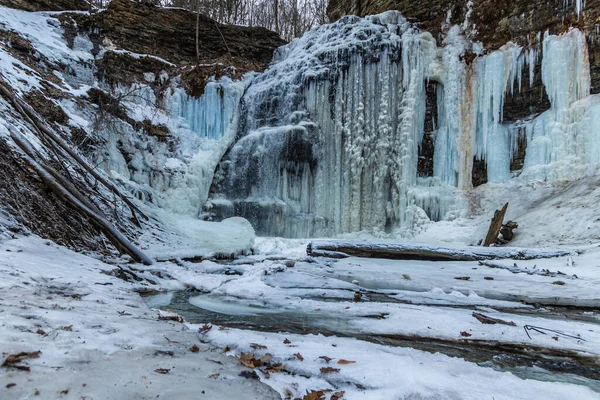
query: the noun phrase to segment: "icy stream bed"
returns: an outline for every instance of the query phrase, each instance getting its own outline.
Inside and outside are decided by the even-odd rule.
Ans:
[[[392,365],[408,362],[412,367],[424,362],[431,368],[441,368],[449,381],[478,379],[489,384],[487,393],[498,398],[526,398],[510,389],[505,397],[495,380],[509,378],[528,388],[565,387],[570,396],[579,390],[589,389],[578,398],[600,398],[600,378],[598,374],[600,330],[600,297],[597,291],[598,249],[592,249],[578,256],[517,262],[521,272],[502,268],[493,268],[473,262],[400,261],[351,258],[340,260],[302,256],[303,245],[277,254],[251,256],[227,263],[181,263],[169,267],[170,274],[189,288],[145,297],[150,306],[179,313],[193,329],[214,325],[201,339],[230,350],[229,355],[239,356],[246,351],[260,356],[267,353],[278,362],[284,363],[289,374],[271,374],[267,380],[257,368],[260,377],[279,392],[329,388],[356,395],[368,395],[372,398],[388,398],[379,391],[394,385],[388,379],[376,384],[374,376],[387,368],[387,364],[376,366],[378,372],[364,373],[361,377],[345,375],[345,367],[333,365],[343,377],[320,373],[319,368],[329,366],[318,357],[336,351],[341,359],[350,358],[362,367],[382,357]],[[459,393],[458,398],[483,398],[464,395],[464,389],[455,388],[449,383],[440,393]],[[483,324],[474,316],[475,312],[507,323]],[[472,369],[470,378],[457,378],[452,371],[456,368]],[[549,270],[548,276],[525,273],[535,266]],[[323,352],[311,360],[305,353],[310,351]],[[513,268],[514,260],[497,262]],[[411,385],[411,379],[398,377],[401,383]],[[556,392],[543,398],[564,398]],[[474,377],[485,371],[487,378]]]

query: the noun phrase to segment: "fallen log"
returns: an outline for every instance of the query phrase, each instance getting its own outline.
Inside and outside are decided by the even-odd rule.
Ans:
[[[35,171],[46,187],[76,210],[89,219],[98,229],[102,231],[115,247],[121,251],[130,255],[135,261],[143,263],[147,265],[152,265],[153,261],[141,251],[122,234],[107,220],[101,215],[91,209],[79,200],[77,196],[72,193],[58,181],[55,178],[57,172],[49,173],[50,167],[43,166],[26,153],[31,152],[31,147],[25,138],[19,133],[11,129],[11,138],[15,143],[23,152],[23,158]]]
[[[8,89],[4,82],[0,80],[0,94],[11,102],[14,107],[23,117],[37,132],[40,139],[48,143],[57,151],[53,144],[57,145],[61,150],[65,152],[76,161],[78,165],[91,175],[98,181],[121,199],[124,203],[128,205],[132,213],[133,217],[137,220],[136,213],[140,215],[147,220],[149,219],[135,204],[114,185],[107,180],[92,167],[61,138],[47,127],[37,117],[33,111],[29,109],[28,105],[21,100]]]
[[[317,257],[344,258],[352,256],[356,257],[407,260],[452,261],[476,261],[500,259],[509,259],[524,260],[565,256],[573,254],[573,250],[563,249],[538,249],[495,247],[452,246],[394,242],[381,242],[322,240],[314,240],[307,246],[307,255]]]

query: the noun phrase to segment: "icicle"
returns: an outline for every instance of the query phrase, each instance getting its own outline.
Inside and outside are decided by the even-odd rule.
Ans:
[[[550,109],[531,122],[532,127],[528,131],[528,145],[524,171],[524,176],[530,179],[540,179],[551,180],[576,178],[586,171],[588,163],[593,164],[596,159],[596,145],[600,135],[596,134],[598,128],[592,125],[598,120],[596,116],[596,107],[584,100],[589,96],[590,86],[589,61],[585,35],[577,29],[573,29],[565,34],[558,36],[546,35],[543,44],[542,79],[551,103]]]
[[[542,79],[546,88],[553,109],[562,111],[567,109],[572,103],[589,95],[590,87],[589,63],[585,35],[577,29],[572,29],[568,33],[558,36],[546,36],[543,43]]]
[[[240,100],[240,94],[238,89],[231,85],[232,80],[226,77],[217,82],[211,81],[206,86],[204,90],[204,94],[198,98],[191,97],[181,88],[174,89],[174,91],[167,100],[171,115],[173,118],[181,117],[189,129],[195,132],[201,137],[209,139],[218,139],[224,136],[227,129],[232,122]]]

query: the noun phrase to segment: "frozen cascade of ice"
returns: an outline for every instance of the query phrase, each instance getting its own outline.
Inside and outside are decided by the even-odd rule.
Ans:
[[[253,78],[249,75],[237,82],[227,78],[207,84],[204,95],[199,98],[188,97],[180,85],[175,85],[167,91],[164,100],[166,111],[159,107],[161,100],[150,86],[143,84],[136,84],[130,87],[118,86],[111,88],[112,92],[122,98],[122,103],[129,116],[140,123],[145,121],[155,126],[167,126],[173,140],[157,140],[147,135],[141,135],[130,124],[109,125],[103,131],[106,142],[105,150],[97,156],[99,165],[128,187],[141,200],[153,203],[173,212],[197,216],[207,198],[216,167],[236,136],[240,99]]]
[[[589,96],[590,88],[590,74],[587,45],[585,35],[577,29],[573,29],[560,36],[546,35],[543,44],[542,77],[551,105],[550,109],[535,119],[526,123],[526,129],[528,146],[523,174],[528,179],[542,179],[547,180],[570,179],[579,177],[598,162],[597,151],[600,135],[594,122],[599,120],[597,96]]]
[[[468,45],[459,30],[457,25],[449,31],[444,43],[441,58],[441,70],[439,80],[444,83],[437,86],[437,128],[434,134],[435,140],[434,163],[434,175],[446,184],[463,188],[468,188],[471,183],[471,176],[473,140],[473,122],[471,116],[471,105],[465,99],[473,89],[472,74],[468,74],[468,67],[460,60]],[[459,147],[462,151],[458,152]]]
[[[526,49],[510,43],[469,63],[464,62],[464,52],[477,49],[461,34],[459,27],[451,28],[439,49],[429,33],[418,31],[397,12],[367,18],[347,17],[334,24],[319,27],[279,50],[269,69],[255,79],[243,97],[237,142],[222,162],[213,186],[214,197],[204,209],[216,217],[240,215],[250,219],[259,234],[300,237],[362,231],[406,233],[419,226],[460,213],[460,190],[470,190],[474,157],[486,161],[488,182],[501,183],[511,179],[511,163],[521,141],[527,144],[522,178],[551,180],[576,177],[600,160],[600,138],[594,128],[600,120],[600,100],[589,96],[590,82],[586,43],[583,33],[574,29],[560,36],[544,35],[542,51],[534,45]],[[528,68],[531,88],[540,57],[542,65],[542,80],[551,103],[551,109],[534,118],[510,124],[503,123],[503,109],[506,96],[524,90],[523,69]],[[433,126],[434,149],[433,177],[417,178],[417,162],[424,131],[427,82],[436,86],[437,111]]]
[[[229,77],[224,77],[220,80],[207,83],[202,96],[198,98],[194,98],[187,94],[183,88],[179,87],[172,89],[172,93],[166,99],[171,116],[175,118],[179,117],[182,118],[190,129],[202,137],[210,139],[218,139],[222,137],[233,120],[240,100],[240,94],[236,87],[231,85],[232,81]]]
[[[255,79],[243,99],[245,115],[240,123],[242,139],[233,147],[228,157],[226,178],[220,189],[221,194],[234,201],[236,212],[252,220],[257,231],[267,234],[299,237],[374,229],[385,230],[410,225],[406,212],[408,206],[416,202],[409,194],[417,179],[418,147],[422,139],[425,110],[425,87],[437,49],[432,35],[418,31],[397,12],[389,12],[384,14],[365,18],[347,17],[336,23],[319,27],[279,50],[270,68]]]

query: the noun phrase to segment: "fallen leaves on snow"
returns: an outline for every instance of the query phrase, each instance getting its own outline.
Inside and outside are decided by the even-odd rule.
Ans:
[[[13,368],[26,371],[30,371],[30,366],[21,364],[21,362],[27,359],[39,358],[41,351],[35,351],[33,352],[21,352],[16,354],[12,354],[7,357],[0,367]]]

